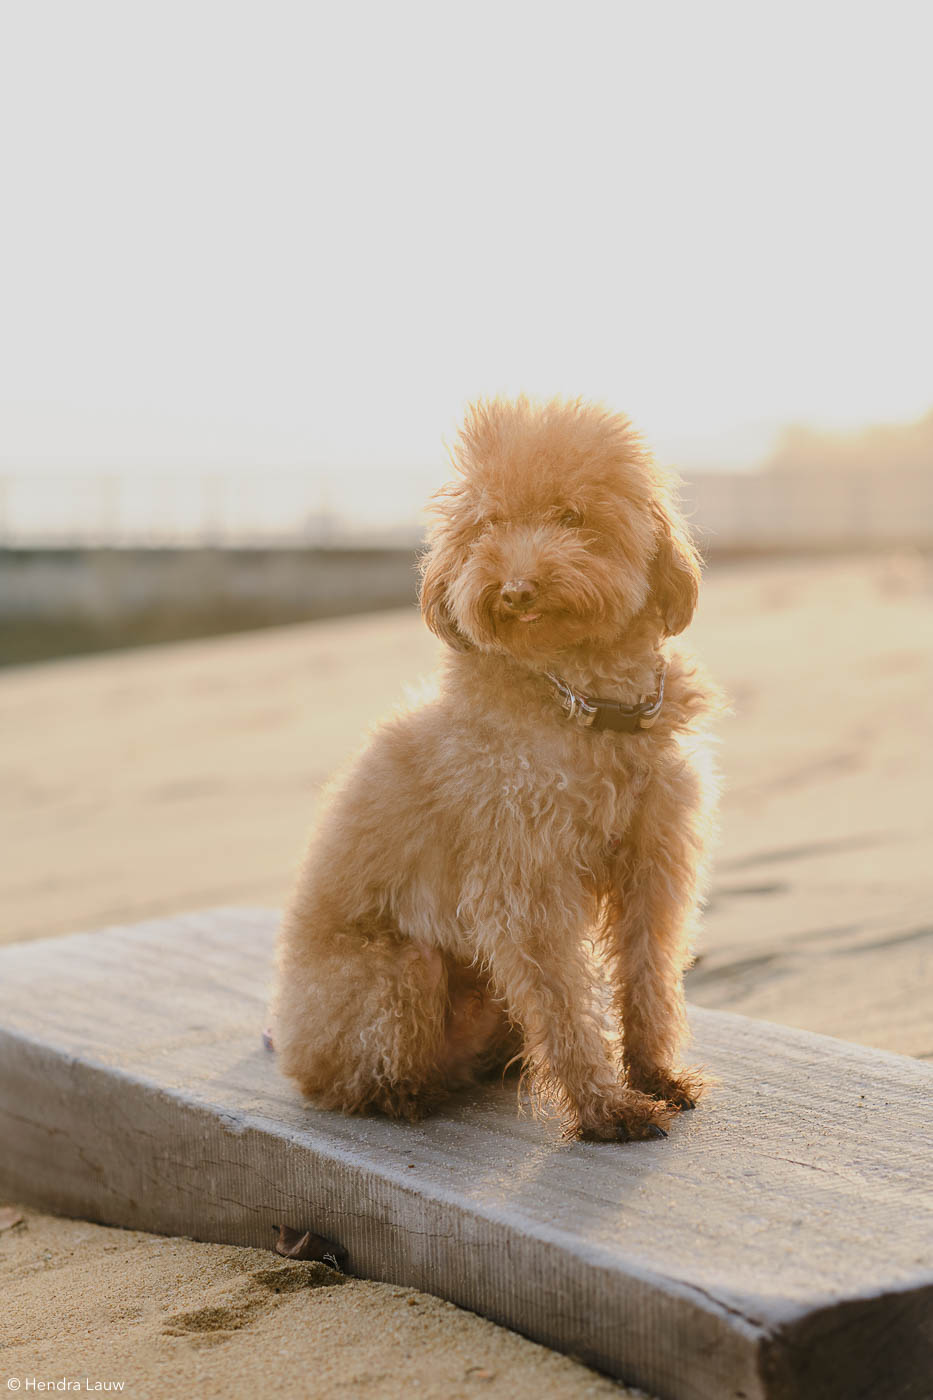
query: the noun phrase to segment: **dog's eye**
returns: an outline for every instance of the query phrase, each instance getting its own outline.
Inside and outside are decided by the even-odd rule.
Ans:
[[[583,523],[583,517],[580,511],[570,508],[562,512],[560,518],[560,524],[568,528],[579,528]]]

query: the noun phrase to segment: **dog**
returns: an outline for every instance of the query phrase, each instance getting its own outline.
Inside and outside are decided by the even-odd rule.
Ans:
[[[274,1009],[275,1041],[282,1068],[319,1107],[417,1119],[452,1092],[519,1060],[535,1106],[560,1117],[567,1138],[624,1141],[663,1137],[676,1111],[693,1108],[703,1087],[701,1073],[677,1062],[685,1031],[683,979],[713,821],[714,787],[705,764],[704,720],[718,707],[715,687],[670,644],[694,617],[701,563],[667,480],[628,418],[585,400],[482,400],[469,408],[452,453],[458,477],[434,497],[435,520],[422,563],[421,606],[425,622],[447,646],[437,697],[387,719],[333,793],[280,929]]]

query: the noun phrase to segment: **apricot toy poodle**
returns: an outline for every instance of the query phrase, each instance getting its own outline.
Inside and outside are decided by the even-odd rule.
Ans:
[[[667,482],[627,418],[580,400],[538,403],[522,398],[478,402],[468,412],[453,451],[458,477],[435,497],[436,521],[422,565],[421,605],[426,623],[447,645],[437,697],[386,720],[331,797],[284,920],[278,953],[274,1035],[282,1068],[318,1107],[417,1118],[452,1091],[519,1059],[535,1105],[558,1110],[567,1136],[620,1141],[659,1137],[677,1110],[693,1108],[703,1081],[677,1062],[686,1027],[682,984],[712,818],[713,793],[699,731],[718,701],[713,687],[669,642],[690,623],[697,603],[700,564]]]

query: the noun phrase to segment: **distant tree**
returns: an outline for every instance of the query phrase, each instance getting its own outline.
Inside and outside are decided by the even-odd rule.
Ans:
[[[914,423],[873,425],[850,433],[831,432],[802,425],[790,425],[782,431],[774,452],[766,464],[769,469],[778,471],[847,470],[863,470],[892,467],[933,470],[933,409]]]

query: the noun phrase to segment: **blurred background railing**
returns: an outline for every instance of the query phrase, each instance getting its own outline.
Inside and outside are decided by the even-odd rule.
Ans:
[[[924,548],[933,543],[933,468],[888,466],[871,469],[829,470],[822,468],[760,471],[746,474],[707,473],[694,475],[684,484],[684,503],[707,553],[841,549],[886,546],[915,546]]]
[[[414,547],[423,536],[426,500],[443,478],[442,472],[408,470],[392,472],[362,469],[344,474],[287,471],[241,473],[87,474],[6,473],[0,476],[0,549],[125,548]],[[684,482],[683,503],[708,552],[928,544],[933,542],[933,467],[892,465],[852,470],[801,469],[691,474]]]
[[[404,606],[416,599],[416,554],[426,526],[425,501],[442,479],[441,471],[360,471],[338,475],[292,472],[137,475],[8,474],[0,479],[0,664]],[[933,470],[913,466],[842,470],[775,469],[742,473],[692,473],[683,486],[683,504],[710,562],[747,555],[933,548]]]
[[[36,472],[0,474],[0,548],[114,548],[243,547],[413,544],[421,537],[424,500],[441,483],[441,475],[411,470],[390,474],[383,471],[361,469],[345,474],[292,471],[53,474]]]

